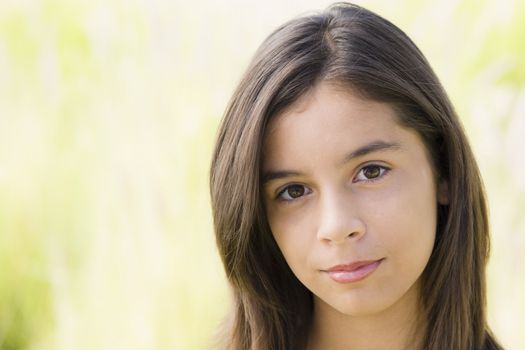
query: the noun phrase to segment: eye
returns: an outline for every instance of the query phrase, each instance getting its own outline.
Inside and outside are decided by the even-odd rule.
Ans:
[[[372,164],[364,167],[359,171],[357,175],[352,182],[360,182],[362,181],[367,182],[371,182],[376,181],[382,178],[390,169],[376,164]]]
[[[303,185],[297,184],[294,184],[287,186],[281,191],[279,193],[277,197],[279,199],[283,201],[292,201],[305,195],[311,193],[311,192],[312,191]]]

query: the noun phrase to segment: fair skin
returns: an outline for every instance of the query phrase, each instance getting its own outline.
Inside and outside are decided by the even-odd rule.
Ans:
[[[418,349],[426,326],[421,310],[419,290],[421,275],[430,257],[435,237],[437,204],[446,202],[446,194],[438,188],[425,146],[416,132],[399,125],[394,112],[387,104],[362,99],[347,89],[323,82],[319,84],[288,109],[270,120],[264,142],[262,163],[264,204],[272,233],[290,268],[301,282],[312,292],[314,303],[313,321],[308,344],[309,350],[326,349],[380,350]],[[347,265],[361,261],[358,275],[347,271],[341,274],[334,266]]]

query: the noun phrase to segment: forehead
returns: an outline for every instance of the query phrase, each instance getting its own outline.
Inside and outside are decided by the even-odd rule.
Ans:
[[[371,120],[373,116],[385,116],[393,119],[392,121],[399,124],[397,114],[394,108],[387,103],[377,101],[366,98],[356,92],[354,89],[334,83],[322,82],[312,88],[289,106],[279,113],[271,117],[268,126],[270,131],[281,124],[286,123],[293,122],[294,116],[315,114],[322,118],[327,118],[331,116],[344,115],[348,118],[355,118],[360,117]]]
[[[321,143],[325,146],[337,146],[343,144],[348,147],[356,146],[375,137],[388,138],[384,141],[394,141],[388,139],[397,137],[402,128],[398,122],[398,118],[393,108],[388,104],[365,99],[356,94],[350,89],[322,83],[312,89],[284,111],[270,119],[265,133],[263,150],[267,153],[275,154],[275,152],[284,148],[289,149],[306,148],[314,143]]]

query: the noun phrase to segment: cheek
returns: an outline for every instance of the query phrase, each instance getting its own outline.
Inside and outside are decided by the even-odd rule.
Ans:
[[[275,215],[269,214],[269,224],[273,235],[285,259],[292,270],[300,280],[301,276],[310,264],[308,252],[311,252],[315,243],[315,236],[312,230],[314,223],[308,222],[308,216],[303,215],[283,214],[279,214]]]
[[[401,271],[422,270],[426,265],[434,244],[437,215],[437,204],[432,179],[427,176],[414,178],[406,177],[406,181],[390,188],[388,193],[383,193],[380,198],[367,203],[377,209],[368,211],[372,215],[369,219],[369,233],[376,236],[377,244],[383,247],[387,254]]]

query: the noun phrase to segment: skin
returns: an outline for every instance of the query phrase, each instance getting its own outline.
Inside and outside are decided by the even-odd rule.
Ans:
[[[417,133],[400,125],[392,108],[386,104],[362,99],[350,90],[323,82],[319,84],[284,112],[270,120],[263,144],[263,196],[269,224],[275,239],[290,268],[301,282],[313,293],[314,303],[313,324],[308,345],[309,349],[418,349],[426,325],[421,310],[419,290],[420,277],[429,259],[434,244],[437,215],[437,203],[446,203],[446,194],[437,183],[426,148]],[[327,271],[331,267],[357,261],[379,261],[374,271],[359,281],[344,283],[336,282]]]

